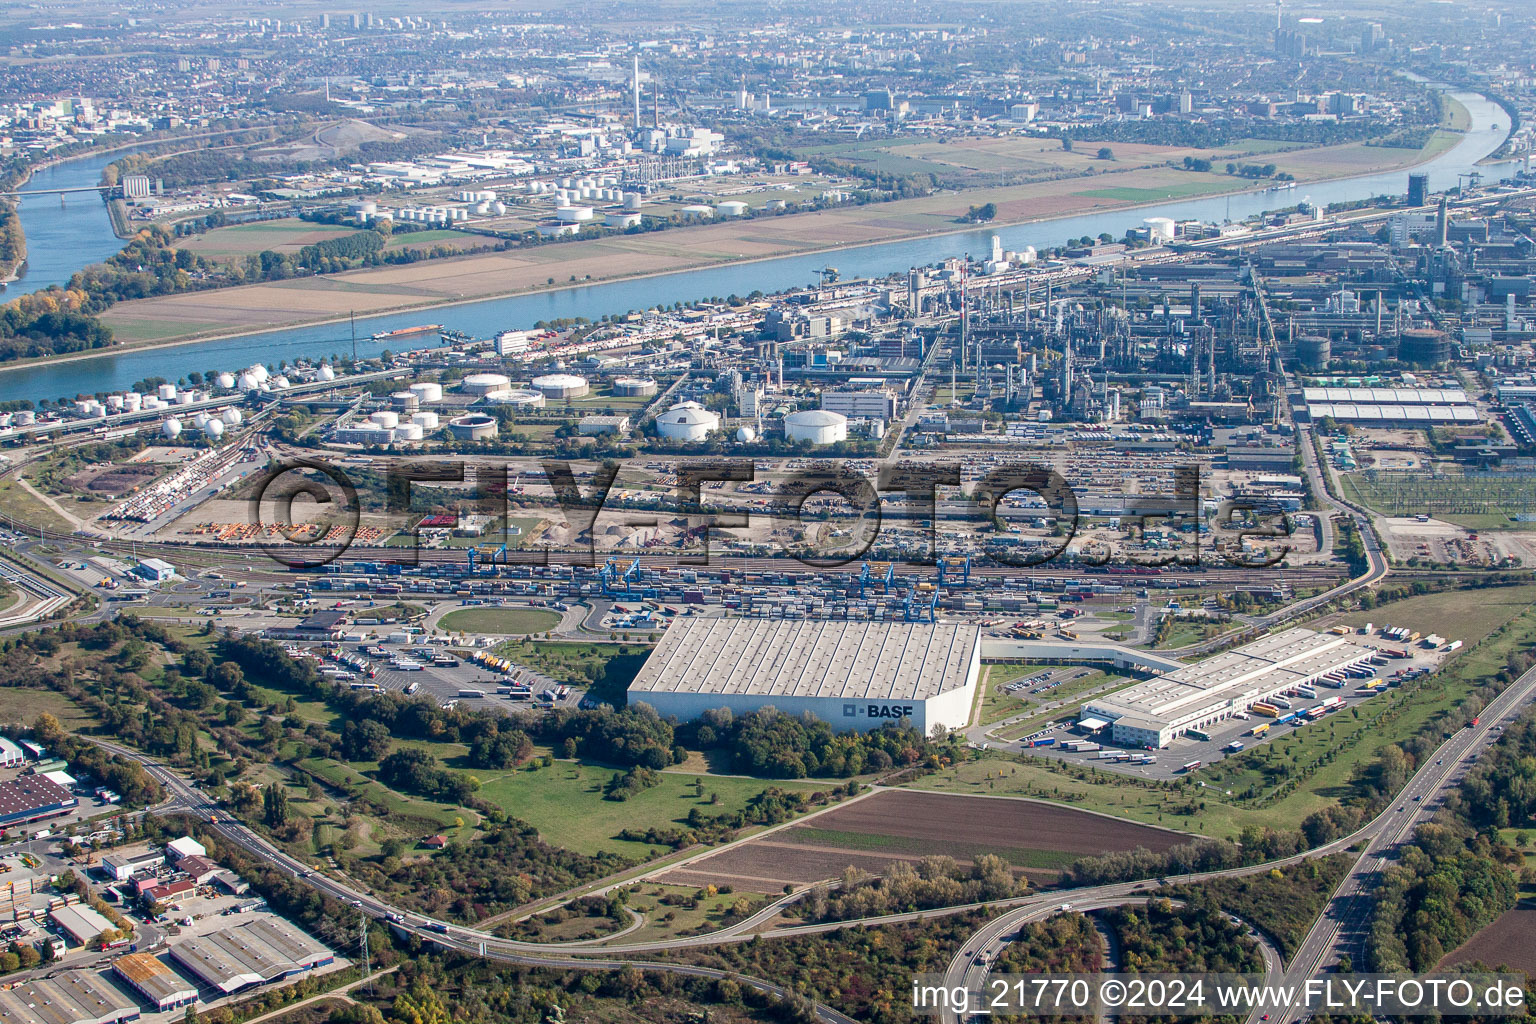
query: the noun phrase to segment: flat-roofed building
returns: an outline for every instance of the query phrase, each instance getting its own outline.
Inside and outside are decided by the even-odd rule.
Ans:
[[[0,827],[32,821],[60,814],[77,805],[77,799],[60,785],[41,775],[25,775],[0,784]]]
[[[140,1018],[141,1010],[136,1001],[95,971],[67,970],[49,977],[27,980],[0,992],[0,1024],[121,1024]]]
[[[182,940],[171,946],[168,954],[203,984],[224,994],[230,994],[255,985],[283,979],[332,962],[334,954],[293,926],[277,918],[263,917],[245,924]]]
[[[629,700],[650,703],[661,715],[690,719],[717,707],[745,713],[769,706],[790,714],[812,713],[839,731],[869,731],[889,722],[905,723],[927,734],[938,724],[952,730],[966,725],[979,671],[980,633],[977,626],[960,624],[800,621],[757,619],[677,619],[671,625],[629,688]]]
[[[197,988],[154,955],[147,953],[130,953],[116,959],[111,966],[115,974],[150,1005],[161,1012],[194,1003],[198,996]]]
[[[49,919],[72,941],[78,945],[87,945],[92,942],[104,932],[116,928],[111,921],[95,910],[87,906],[76,904],[58,907],[49,912]]]
[[[1161,748],[1186,729],[1199,729],[1232,716],[1294,686],[1311,684],[1332,672],[1364,664],[1377,654],[1374,648],[1351,642],[1340,635],[1319,633],[1298,627],[1244,645],[1085,703],[1080,713],[1080,722],[1093,721],[1097,729],[1108,723],[1112,740],[1131,746]]]

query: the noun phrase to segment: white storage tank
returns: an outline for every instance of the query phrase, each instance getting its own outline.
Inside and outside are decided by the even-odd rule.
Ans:
[[[437,412],[424,411],[414,413],[411,419],[412,424],[419,426],[425,431],[432,431],[438,429],[439,425],[439,418]]]
[[[583,377],[571,374],[555,373],[535,377],[531,382],[533,387],[544,394],[548,400],[561,400],[585,396],[590,390],[588,381]]]
[[[228,390],[234,388],[236,381],[235,377],[232,373],[224,372],[217,375],[217,384],[222,389]]]
[[[454,437],[461,440],[482,440],[496,437],[498,432],[497,420],[493,417],[482,413],[471,413],[449,421],[448,426]]]
[[[744,216],[749,210],[748,203],[736,200],[728,200],[717,203],[716,210],[720,217],[737,217]]]
[[[750,443],[756,439],[756,432],[754,428],[750,426],[743,426],[737,429],[736,436],[737,441],[743,443]]]
[[[225,425],[220,419],[210,419],[202,428],[207,436],[214,439],[221,437],[225,429]]]
[[[377,426],[388,429],[392,429],[398,426],[400,421],[399,413],[389,410],[380,410],[369,414],[369,420]]]
[[[197,396],[192,392],[180,392],[175,397],[176,404],[181,405],[189,405],[193,403]]]
[[[616,397],[647,397],[655,395],[658,389],[658,383],[653,378],[627,377],[620,377],[613,380],[612,391]]]
[[[240,425],[243,420],[243,416],[239,409],[231,408],[223,410],[221,418],[226,425],[231,427]]]
[[[467,394],[478,396],[484,396],[495,392],[507,390],[510,386],[510,379],[504,375],[491,373],[476,373],[466,376],[463,380],[461,386],[463,391]]]
[[[335,379],[335,372],[332,367],[326,364],[322,364],[319,368],[318,372],[318,376],[321,381],[330,381]]]
[[[412,389],[393,393],[390,396],[391,406],[397,410],[408,413],[416,411],[419,404],[419,397]]]
[[[593,221],[594,211],[592,207],[586,206],[563,206],[556,209],[556,218],[563,223],[580,223]]]
[[[658,431],[662,437],[676,440],[691,441],[702,440],[711,432],[719,428],[720,421],[718,415],[696,402],[690,401],[675,405],[656,419]]]
[[[622,230],[640,226],[642,222],[642,215],[634,212],[611,212],[604,215],[604,227]]]
[[[521,411],[543,408],[547,402],[543,392],[527,389],[510,389],[505,391],[495,393],[486,397],[485,401],[490,404],[511,406]]]
[[[443,389],[441,384],[434,382],[419,382],[410,385],[409,390],[416,395],[419,403],[423,404],[440,402],[443,398]]]
[[[792,413],[784,417],[784,432],[787,440],[808,442],[814,445],[825,445],[847,440],[847,418],[840,413],[817,409]]]
[[[13,422],[16,426],[29,426],[35,424],[35,413],[31,410],[19,410],[14,413]]]
[[[161,399],[167,401],[173,400],[176,396],[177,392],[176,386],[172,384],[161,384],[157,389],[157,396]]]
[[[643,200],[642,194],[637,192],[626,192],[623,197],[623,207],[626,212],[639,212],[642,206]]]
[[[182,421],[173,417],[165,420],[162,424],[162,434],[168,439],[173,439],[178,438],[183,429]]]
[[[407,441],[420,441],[424,439],[425,432],[421,424],[413,423],[404,424],[399,427],[396,434],[397,439]]]

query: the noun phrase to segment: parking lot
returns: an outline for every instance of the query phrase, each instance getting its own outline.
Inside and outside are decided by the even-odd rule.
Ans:
[[[1271,718],[1247,711],[1207,727],[1204,740],[1185,734],[1177,736],[1166,748],[1156,751],[1123,747],[1107,739],[1108,730],[1089,735],[1076,728],[1075,715],[1043,728],[1026,740],[1043,739],[1053,741],[1048,745],[1027,748],[1029,754],[1155,779],[1170,779],[1188,774],[1184,766],[1198,761],[1203,766],[1263,744],[1297,729],[1303,729],[1391,690],[1395,684],[1436,668],[1448,652],[1404,645],[1373,630],[1373,635],[1354,635],[1350,640],[1380,650],[1406,651],[1407,658],[1382,658],[1384,663],[1376,666],[1376,679],[1385,685],[1369,693],[1362,689],[1368,678],[1347,678],[1342,688],[1314,687],[1315,697],[1295,696],[1279,698],[1281,715]],[[1314,721],[1301,717],[1289,724],[1278,720],[1293,712],[1305,712],[1336,696],[1343,701],[1339,708]],[[1079,750],[1066,749],[1063,744],[1084,744]],[[1124,757],[1124,761],[1105,756],[1109,751]]]

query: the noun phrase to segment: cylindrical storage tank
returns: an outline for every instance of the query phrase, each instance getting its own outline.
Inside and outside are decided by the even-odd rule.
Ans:
[[[422,426],[413,422],[413,423],[404,424],[399,427],[396,434],[397,439],[407,441],[420,441],[424,439],[425,432]]]
[[[243,416],[239,409],[230,408],[223,411],[220,417],[227,426],[237,426],[241,424],[243,420]]]
[[[1326,336],[1303,335],[1298,338],[1296,344],[1296,360],[1303,366],[1310,369],[1319,370],[1327,367],[1331,359],[1331,340]]]
[[[747,203],[735,200],[727,200],[717,204],[716,209],[719,216],[724,217],[737,217],[744,216],[749,208]]]
[[[524,411],[543,408],[547,402],[543,392],[527,389],[511,389],[492,394],[486,397],[486,402],[490,404],[511,406],[520,411]]]
[[[1174,238],[1176,225],[1173,219],[1164,217],[1153,217],[1143,220],[1148,230],[1150,240],[1154,242],[1163,242],[1170,241]]]
[[[419,426],[425,431],[430,431],[438,429],[439,425],[439,418],[437,412],[424,411],[413,414],[411,420],[412,424]]]
[[[220,419],[210,419],[202,428],[206,435],[215,439],[221,437],[225,429],[225,425]]]
[[[130,392],[124,396],[124,406],[127,411],[134,412],[138,411],[142,408],[143,396],[136,392]]]
[[[176,404],[181,405],[189,405],[193,403],[196,397],[194,393],[190,392],[180,392],[175,397]]]
[[[623,207],[626,212],[640,212],[643,201],[643,196],[637,192],[629,192],[624,194],[623,201]]]
[[[106,406],[113,411],[121,411],[124,406],[124,398],[120,395],[114,394],[107,397],[106,402]]]
[[[227,390],[234,388],[236,381],[235,377],[232,373],[224,372],[217,375],[217,383],[220,388]]]
[[[35,413],[31,410],[17,410],[13,417],[13,423],[18,426],[29,426],[35,424]]]
[[[688,401],[674,406],[656,418],[659,435],[674,440],[691,441],[702,440],[711,432],[719,428],[720,423],[718,415],[696,402]]]
[[[174,384],[162,384],[157,389],[157,395],[161,400],[169,401],[175,398],[178,390]]]
[[[841,414],[825,410],[816,409],[792,413],[784,417],[784,432],[787,440],[799,442],[803,441],[815,445],[833,444],[847,439],[847,418]]]
[[[590,390],[588,382],[585,378],[572,374],[556,373],[535,377],[531,382],[533,387],[552,400],[562,400],[585,396]]]
[[[622,212],[611,212],[604,215],[604,226],[620,230],[624,230],[639,226],[642,222],[642,215],[638,213]]]
[[[591,221],[594,216],[594,210],[588,206],[563,206],[556,209],[556,218],[563,223],[578,223]]]
[[[504,375],[491,373],[475,373],[465,377],[461,383],[462,390],[467,394],[481,396],[508,389],[510,385],[510,379]]]
[[[163,435],[169,439],[175,439],[182,433],[183,425],[181,421],[173,417],[164,420],[161,427]]]
[[[496,437],[498,432],[497,420],[493,417],[482,413],[471,413],[449,421],[448,426],[450,431],[457,440],[482,440]]]
[[[369,421],[382,428],[391,429],[397,427],[400,421],[399,413],[389,410],[380,410],[369,414]]]
[[[612,391],[615,397],[647,397],[655,395],[658,389],[658,384],[653,378],[621,377],[613,380]]]
[[[420,382],[410,385],[409,390],[416,395],[419,403],[423,404],[439,402],[443,400],[443,389],[441,384],[434,382]]]
[[[1412,328],[1403,331],[1399,338],[1398,359],[1403,362],[1420,365],[1435,365],[1449,361],[1451,354],[1450,344],[1448,336],[1437,330],[1430,328]]]
[[[413,390],[407,390],[393,393],[390,396],[391,406],[397,410],[408,413],[416,411],[419,404],[419,397]]]

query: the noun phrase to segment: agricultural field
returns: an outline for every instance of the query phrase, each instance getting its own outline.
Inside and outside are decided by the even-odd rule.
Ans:
[[[1435,969],[1444,970],[1458,964],[1474,962],[1536,976],[1536,891],[1526,888],[1518,905],[1500,916],[1442,959]]]
[[[977,798],[912,790],[889,790],[817,815],[813,819],[734,846],[665,873],[661,880],[685,885],[728,884],[739,890],[776,893],[786,885],[800,886],[838,875],[850,865],[875,874],[896,860],[917,861],[926,855],[947,855],[966,865],[985,853],[998,854],[1035,883],[1048,883],[1079,857],[1139,847],[1162,851],[1188,840],[1181,834],[1035,801]]]
[[[610,768],[558,759],[551,767],[481,776],[482,785],[477,795],[538,828],[543,841],[586,854],[613,852],[628,857],[651,857],[658,849],[652,844],[617,839],[622,829],[672,828],[685,825],[689,812],[694,809],[707,816],[740,810],[750,799],[771,786],[788,791],[826,790],[833,787],[817,783],[773,782],[734,776],[713,776],[671,771],[661,772],[661,783],[621,801],[604,800],[604,789],[615,771]],[[703,796],[696,795],[695,779],[702,781]]]
[[[295,252],[307,245],[330,239],[345,237],[356,232],[354,228],[313,223],[295,217],[220,227],[177,241],[178,247],[186,248],[208,259],[219,260],[239,259],[265,251]]]

